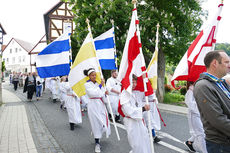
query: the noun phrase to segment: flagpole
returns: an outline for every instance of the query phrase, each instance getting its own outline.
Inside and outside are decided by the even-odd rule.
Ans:
[[[219,24],[219,22],[217,22],[216,29],[214,34],[214,38],[216,38],[216,34],[218,30]],[[212,47],[212,51],[214,51],[216,43],[213,43]],[[223,0],[221,0],[221,4],[223,4]],[[220,9],[220,11],[221,11],[221,10]]]
[[[120,141],[120,138],[117,127],[114,116],[112,110],[111,104],[109,99],[109,95],[106,96],[108,103],[109,107],[112,118],[113,123],[117,137],[118,141]],[[88,25],[88,30],[90,34],[90,36],[92,40],[94,48],[95,52],[96,51],[94,41],[93,39],[91,30],[88,18],[87,17],[86,22]],[[101,76],[102,79],[104,79],[102,72],[101,67],[99,69]],[[96,55],[97,62],[100,67],[100,65],[99,61]]]
[[[151,125],[150,111],[147,111],[148,119],[148,126],[150,141],[151,148],[151,152],[154,153],[154,148],[153,141],[152,130],[150,125]],[[145,77],[143,77],[144,91],[147,92],[147,84],[148,80],[147,76],[146,72],[147,73],[145,69],[145,72],[142,73],[145,74]],[[137,31],[138,41],[141,44],[140,32],[139,25],[140,24],[136,24]],[[134,5],[134,9],[136,9],[136,6],[137,0],[132,0],[132,2]],[[145,96],[146,104],[149,104],[148,97],[149,96]],[[138,21],[137,11],[133,12],[135,13],[136,21]],[[140,47],[140,51],[143,55],[142,48],[142,47]]]
[[[117,53],[116,49],[115,36],[115,29],[114,30],[113,39],[114,43],[115,55],[115,64],[118,71],[117,60]],[[114,20],[110,21],[112,22],[112,27],[115,28],[114,26]]]

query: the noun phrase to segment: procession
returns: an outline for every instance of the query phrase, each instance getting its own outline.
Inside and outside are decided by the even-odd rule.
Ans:
[[[175,40],[175,45],[169,29],[160,20],[152,24],[154,40],[146,36],[149,30],[144,27],[149,24],[143,21],[146,16],[144,11],[151,2],[147,1],[138,2],[133,0],[127,3],[126,11],[131,13],[126,24],[122,27],[117,26],[119,20],[115,16],[102,24],[107,26],[100,29],[95,24],[101,24],[92,14],[88,16],[78,16],[76,26],[72,21],[71,17],[62,20],[62,34],[57,29],[58,36],[47,35],[50,41],[38,52],[34,51],[46,35],[28,52],[30,59],[30,67],[9,66],[7,50],[12,53],[10,46],[15,42],[22,45],[17,39],[11,40],[4,48],[1,54],[6,68],[1,78],[3,87],[1,93],[5,102],[0,103],[0,124],[0,153],[15,152],[28,152],[26,151],[20,151],[20,144],[16,150],[12,150],[10,143],[4,148],[4,144],[12,141],[6,141],[7,125],[15,123],[20,127],[17,120],[22,119],[13,119],[5,123],[7,119],[7,113],[18,105],[22,105],[26,111],[12,115],[17,118],[18,114],[27,114],[32,112],[28,117],[26,128],[32,136],[26,136],[27,148],[29,152],[44,152],[35,135],[44,136],[41,132],[36,131],[38,126],[31,126],[40,119],[31,119],[33,109],[37,110],[42,121],[50,136],[49,141],[54,138],[52,144],[57,143],[58,148],[64,152],[74,152],[85,153],[89,152],[102,153],[116,152],[117,148],[130,153],[188,152],[211,153],[230,153],[230,59],[227,51],[215,48],[219,23],[221,24],[221,13],[225,3],[221,0],[215,8],[215,13],[201,30],[192,37],[189,45],[184,47],[188,50],[178,57],[172,53],[162,50],[162,46],[166,46],[164,39],[171,40],[167,42],[174,50],[181,40]],[[164,82],[169,82],[173,94],[185,87],[183,106],[170,107],[169,111],[161,108],[166,91]],[[161,76],[167,67],[162,67],[161,63],[172,58],[178,58],[179,62],[172,70],[173,72],[168,81],[165,75]],[[44,15],[45,26],[54,24],[49,13],[62,5],[67,7],[69,3],[80,10],[82,6],[70,2],[60,2]],[[183,117],[183,124],[169,117],[176,115],[179,119],[182,115],[172,109],[182,109],[187,111]],[[113,2],[95,2],[95,10],[99,11]],[[170,131],[174,130],[180,133],[186,133],[183,139],[167,133],[166,129]],[[77,134],[74,138],[85,145],[78,145],[74,139],[67,141],[62,138],[71,137]],[[120,30],[127,27],[126,33],[122,39],[118,37]],[[71,148],[76,151],[65,150],[68,143],[72,143]],[[162,58],[163,54],[171,54],[172,57]],[[16,96],[11,104],[5,101]],[[63,134],[59,131],[69,134],[55,136],[56,133]],[[172,140],[181,145],[169,144]],[[169,18],[173,21],[173,15],[168,14]],[[175,26],[187,26],[184,23]],[[100,35],[95,35],[96,31],[100,31]],[[177,123],[178,129],[172,129]],[[29,148],[29,143],[33,145],[33,149]],[[87,3],[81,5],[89,7]],[[194,5],[199,3],[194,0]],[[20,99],[18,104],[15,99]],[[84,146],[83,150],[77,150]],[[115,149],[108,151],[110,147]],[[80,136],[83,131],[84,137]],[[147,16],[149,21],[151,15]],[[170,149],[164,151],[165,147]],[[46,152],[57,152],[50,150]],[[18,136],[21,132],[16,132]],[[149,48],[145,47],[151,44]],[[171,140],[166,140],[165,137]]]

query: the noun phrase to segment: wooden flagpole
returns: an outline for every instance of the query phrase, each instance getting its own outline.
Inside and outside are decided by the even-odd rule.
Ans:
[[[120,138],[117,127],[114,116],[112,110],[111,104],[109,99],[109,95],[106,96],[108,103],[109,107],[112,118],[113,123],[117,137],[118,141],[120,141]],[[88,25],[88,30],[90,33],[94,48],[95,52],[96,51],[93,38],[92,35],[92,34],[88,18],[87,17],[86,22]],[[97,57],[96,55],[97,62],[99,66],[99,70],[101,75],[101,78],[104,79],[100,65],[99,60],[98,61]]]
[[[153,143],[152,130],[150,125],[151,125],[150,111],[147,112],[148,120],[148,128],[150,140],[151,150],[152,153],[154,153],[154,147]],[[142,73],[147,77],[144,78],[143,76],[144,91],[147,92],[147,85],[148,79],[146,73],[147,73],[145,69],[145,72]],[[140,32],[139,25],[140,24],[136,24],[137,30],[138,42],[141,44]],[[136,6],[137,0],[132,0],[132,2],[134,5],[134,9],[136,9]],[[149,96],[145,96],[146,104],[149,104],[148,97]],[[137,11],[134,12],[135,14],[136,21],[138,21]],[[140,47],[140,51],[143,55],[142,51],[142,47]]]

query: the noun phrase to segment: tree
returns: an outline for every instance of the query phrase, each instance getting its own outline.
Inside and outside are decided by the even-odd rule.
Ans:
[[[140,22],[141,37],[143,46],[143,52],[145,56],[146,62],[148,64],[155,49],[155,35],[157,22],[160,24],[160,29],[159,33],[160,39],[159,45],[158,66],[158,95],[159,101],[163,102],[164,87],[165,67],[166,61],[173,64],[178,63],[182,56],[187,50],[189,45],[196,36],[202,23],[200,18],[203,14],[202,10],[197,0],[149,0],[145,0],[145,5],[138,5],[138,14]],[[121,59],[122,51],[125,43],[127,31],[129,26],[131,15],[131,11],[133,8],[131,1],[117,0],[109,1],[111,0],[69,0],[73,7],[72,9],[76,16],[75,21],[76,25],[74,37],[75,38],[79,48],[83,41],[87,33],[87,26],[85,22],[86,18],[89,18],[92,29],[92,32],[95,37],[111,28],[111,20],[113,19],[115,24],[116,48],[117,46],[119,60]]]
[[[226,51],[226,52],[230,57],[230,44],[226,43],[217,43],[215,47],[215,50],[222,50]]]

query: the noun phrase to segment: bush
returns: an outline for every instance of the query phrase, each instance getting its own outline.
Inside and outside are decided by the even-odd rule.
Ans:
[[[171,85],[165,84],[165,92],[167,93],[173,91],[173,87]]]
[[[185,95],[187,91],[187,90],[186,86],[182,86],[180,90],[180,94],[183,95]]]
[[[184,95],[182,95],[174,93],[166,93],[164,96],[164,103],[173,103],[180,102],[184,101],[185,98]]]

